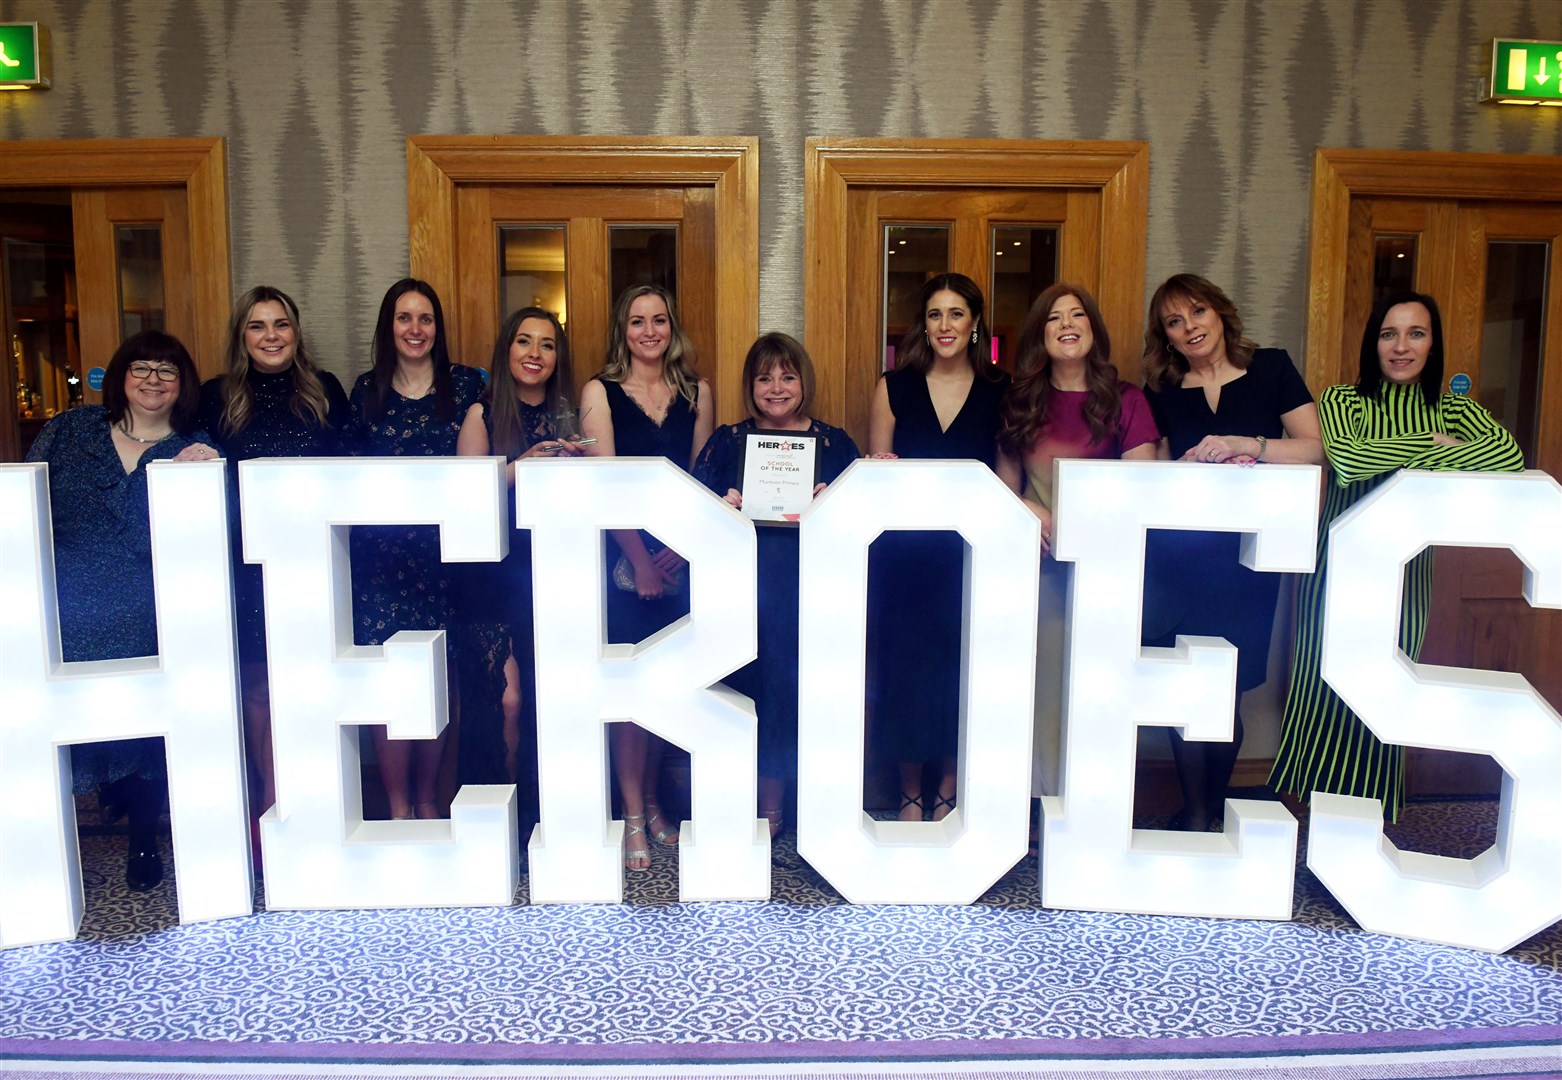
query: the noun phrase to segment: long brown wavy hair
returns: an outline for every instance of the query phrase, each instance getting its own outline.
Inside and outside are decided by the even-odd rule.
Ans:
[[[992,351],[991,337],[985,314],[985,303],[979,286],[966,275],[950,272],[931,277],[919,290],[917,304],[908,329],[897,350],[896,369],[908,368],[924,374],[932,367],[934,356],[926,330],[926,313],[932,296],[939,291],[952,291],[963,299],[975,322],[976,341],[967,344],[967,359],[975,372],[994,382],[1003,376],[1001,370],[990,362]]]
[[[523,322],[528,319],[542,319],[552,324],[555,344],[555,367],[544,389],[544,405],[551,414],[573,407],[572,395],[573,379],[568,342],[563,328],[554,314],[538,307],[524,307],[512,313],[505,321],[496,340],[491,360],[487,392],[492,429],[491,454],[512,458],[527,450],[526,433],[521,417],[517,387],[509,362],[510,349]]]
[[[1189,368],[1187,360],[1171,346],[1163,321],[1163,311],[1172,302],[1203,303],[1215,310],[1223,322],[1227,360],[1237,369],[1245,369],[1250,363],[1258,342],[1244,336],[1243,324],[1236,306],[1218,286],[1198,275],[1184,273],[1171,276],[1155,291],[1149,305],[1145,335],[1144,374],[1146,384],[1151,390],[1180,385]]]
[[[622,382],[629,373],[631,361],[627,340],[628,319],[631,304],[642,296],[653,295],[661,299],[666,307],[669,320],[669,340],[662,359],[663,376],[672,387],[693,406],[697,405],[699,376],[695,367],[695,348],[680,324],[674,296],[663,287],[651,283],[625,288],[615,303],[609,334],[609,344],[600,377],[607,381]]]
[[[1115,432],[1122,409],[1119,372],[1110,361],[1110,338],[1096,302],[1088,291],[1074,284],[1057,283],[1044,290],[1031,305],[1017,342],[1016,353],[1018,374],[1001,405],[998,445],[1013,458],[1021,458],[1047,424],[1054,387],[1051,382],[1051,359],[1045,347],[1046,327],[1055,305],[1066,296],[1076,297],[1090,324],[1094,343],[1084,362],[1088,397],[1083,411],[1093,440],[1103,440]]]
[[[295,338],[295,355],[290,368],[294,385],[289,407],[299,419],[310,425],[323,428],[328,425],[329,404],[317,366],[307,351],[297,305],[288,294],[272,286],[258,285],[245,292],[237,301],[230,320],[225,357],[227,371],[221,387],[224,407],[220,422],[225,434],[231,436],[243,431],[250,421],[253,409],[253,394],[248,383],[251,360],[245,342],[245,330],[254,307],[261,302],[276,302],[282,307],[292,325]]]

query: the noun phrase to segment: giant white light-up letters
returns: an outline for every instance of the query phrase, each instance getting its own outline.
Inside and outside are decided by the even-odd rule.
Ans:
[[[856,462],[810,506],[802,517],[798,819],[798,851],[850,901],[860,903],[971,903],[1025,855],[1027,837],[1040,537],[1039,522],[986,467],[976,462],[938,461]],[[966,541],[957,809],[941,822],[874,821],[863,812],[866,605],[869,544],[885,529],[958,529]],[[915,626],[894,628],[896,633],[917,634]]]
[[[392,739],[434,738],[448,721],[444,632],[397,632],[382,646],[354,646],[348,544],[350,524],[437,523],[445,561],[479,561],[500,559],[508,549],[502,461],[494,458],[257,459],[239,464],[245,556],[263,565],[277,801],[260,819],[267,907],[274,909],[510,904],[519,879],[514,785],[467,785],[456,794],[449,820],[364,821],[357,726],[387,725]]]
[[[234,643],[223,464],[215,463],[154,463],[147,470],[152,521],[152,555],[160,653],[157,657],[62,663],[46,465],[0,465],[0,685],[5,689],[0,724],[0,948],[74,938],[83,912],[83,891],[71,781],[70,744],[156,736],[165,738],[179,910],[183,923],[247,914],[253,910],[243,758],[234,679]]]
[[[1521,474],[1403,472],[1388,481],[1331,526],[1322,662],[1323,677],[1384,742],[1493,755],[1504,768],[1496,844],[1470,861],[1400,850],[1383,836],[1382,807],[1378,800],[1314,793],[1307,864],[1365,929],[1489,951],[1505,951],[1562,917],[1562,720],[1521,675],[1413,664],[1397,645],[1405,564],[1428,545],[1510,547],[1524,563],[1523,594],[1533,606],[1562,607],[1562,486],[1542,471]]]
[[[1251,469],[1195,463],[1138,464],[1118,461],[1060,460],[1056,464],[1055,557],[1075,563],[1068,604],[1070,625],[1066,659],[1062,796],[1042,799],[1042,900],[1049,907],[1221,917],[1288,919],[1291,913],[1297,822],[1279,803],[1228,799],[1222,834],[1194,834],[1132,829],[1132,801],[1137,727],[1142,724],[1176,727],[1190,740],[1230,740],[1235,702],[1236,650],[1221,638],[1179,638],[1175,649],[1140,649],[1145,534],[1148,528],[1241,531],[1241,562],[1255,570],[1308,572],[1314,567],[1319,467],[1270,465]]]
[[[685,900],[769,898],[769,827],[755,815],[757,726],[750,699],[713,684],[756,657],[755,540],[753,524],[663,458],[516,463],[517,524],[532,529],[539,755],[541,822],[530,843],[530,894],[533,902],[620,902],[622,898],[622,821],[609,822],[604,723],[631,720],[690,751],[692,763],[692,820],[683,824],[679,850],[680,897]],[[603,529],[644,528],[689,560],[690,614],[639,644],[606,644]]]

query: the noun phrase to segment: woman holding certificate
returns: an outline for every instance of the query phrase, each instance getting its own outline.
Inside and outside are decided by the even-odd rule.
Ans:
[[[772,839],[781,831],[783,798],[787,781],[795,776],[797,763],[799,535],[792,523],[806,502],[835,479],[860,455],[854,441],[842,430],[813,419],[809,412],[815,385],[814,365],[803,347],[789,335],[771,332],[757,339],[746,355],[742,376],[748,420],[716,430],[695,463],[695,478],[758,522],[758,659],[727,679],[729,685],[754,699],[758,720],[759,813],[768,821]],[[777,472],[789,478],[779,484],[768,477]]]
[[[687,471],[714,428],[709,385],[695,373],[693,345],[680,326],[672,294],[656,285],[638,285],[625,290],[615,305],[604,368],[581,392],[581,426],[591,456],[665,457]],[[608,546],[608,641],[637,643],[688,612],[685,559],[649,534],[632,530],[615,530]],[[678,830],[661,815],[657,794],[663,743],[635,724],[611,725],[612,751],[624,817],[624,866],[639,872],[651,867],[647,831],[664,846],[675,846]]]
[[[900,820],[943,820],[956,806],[956,761],[962,645],[963,538],[952,532],[908,532],[883,535],[875,545],[883,554],[874,571],[877,625],[883,629],[877,648],[877,716],[900,768]],[[901,342],[896,366],[878,382],[869,419],[869,454],[910,458],[974,459],[994,468],[1001,402],[1011,378],[991,361],[991,335],[984,316],[984,299],[975,282],[962,274],[948,273],[932,277],[921,289],[911,327]],[[923,798],[923,766],[936,761],[940,774],[933,799]]]

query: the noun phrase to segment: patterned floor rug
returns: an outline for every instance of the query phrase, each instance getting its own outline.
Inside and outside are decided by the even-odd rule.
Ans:
[[[78,941],[0,952],[0,1073],[9,1076],[197,1077],[282,1076],[768,1077],[1193,1076],[1266,1077],[1562,1075],[1562,924],[1498,956],[1365,934],[1305,869],[1299,872],[1293,922],[1220,921],[1046,910],[1039,905],[1034,861],[1023,862],[971,907],[849,906],[781,841],[771,903],[677,903],[675,856],[659,851],[653,871],[631,877],[623,906],[527,906],[505,908],[350,912],[262,912],[248,918],[180,927],[170,882],[143,896],[125,891],[119,838],[89,836],[83,843],[88,908]],[[1400,845],[1469,856],[1491,841],[1494,803],[1414,804],[1395,833]]]

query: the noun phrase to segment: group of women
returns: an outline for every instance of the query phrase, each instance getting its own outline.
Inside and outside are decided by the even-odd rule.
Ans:
[[[721,429],[671,294],[654,284],[631,287],[616,301],[604,364],[576,401],[567,333],[554,314],[532,306],[506,318],[485,372],[451,361],[440,299],[427,283],[405,278],[387,290],[375,325],[372,366],[347,393],[307,352],[297,304],[281,290],[258,286],[240,297],[229,328],[226,373],[201,386],[184,346],[157,331],[128,338],[108,365],[103,404],[72,409],[44,428],[28,459],[48,462],[65,660],[103,659],[156,653],[145,465],[158,460],[348,455],[502,455],[512,485],[516,460],[598,456],[664,456],[741,509],[743,445],[751,432],[804,432],[816,439],[819,492],[860,456],[850,436],[812,415],[816,373],[805,349],[787,334],[763,334],[748,351],[742,373],[746,418]],[[1392,816],[1403,798],[1402,749],[1380,744],[1317,674],[1327,523],[1399,468],[1519,469],[1523,460],[1513,439],[1473,400],[1442,393],[1442,333],[1434,300],[1413,293],[1386,297],[1375,309],[1363,337],[1359,380],[1313,399],[1284,351],[1256,347],[1224,292],[1199,276],[1175,275],[1153,294],[1145,339],[1143,389],[1120,380],[1099,308],[1085,288],[1055,284],[1035,299],[1018,339],[1015,378],[995,366],[982,292],[967,276],[946,273],[925,283],[895,369],[880,379],[871,408],[868,453],[874,457],[976,459],[992,467],[1039,518],[1043,538],[1033,793],[1058,792],[1066,567],[1051,558],[1054,460],[1070,457],[1179,460],[1218,464],[1330,463],[1317,573],[1305,580],[1275,787],[1305,797],[1314,789],[1380,797]],[[524,816],[536,817],[532,572],[528,534],[512,523],[510,554],[501,564],[443,564],[435,526],[356,526],[352,538],[354,640],[379,645],[399,630],[445,629],[459,715],[459,780],[521,783]],[[899,767],[901,820],[942,819],[958,805],[956,755],[961,661],[962,541],[956,533],[889,533],[876,545],[871,581],[876,726]],[[1233,534],[1154,533],[1148,545],[1144,643],[1168,644],[1178,635],[1222,635],[1238,647],[1238,690],[1264,682],[1278,579],[1240,567]],[[798,531],[769,525],[758,530],[758,658],[727,681],[754,699],[759,720],[759,806],[774,835],[781,829],[786,782],[797,774]],[[688,612],[687,562],[648,532],[620,530],[605,537],[608,641],[637,643]],[[77,791],[108,784],[103,799],[129,815],[128,882],[148,889],[163,876],[155,839],[163,758],[155,740],[73,747]],[[628,870],[648,869],[653,845],[676,846],[678,827],[660,804],[662,741],[634,724],[619,723],[610,736]],[[243,561],[232,530],[243,710],[261,811],[274,800],[261,572]],[[373,739],[391,817],[436,817],[444,741],[391,741],[380,728]],[[1219,816],[1243,731],[1239,712],[1232,743],[1173,743],[1185,801],[1175,826],[1204,830]],[[1430,555],[1411,567],[1402,647],[1415,658],[1425,629]]]

